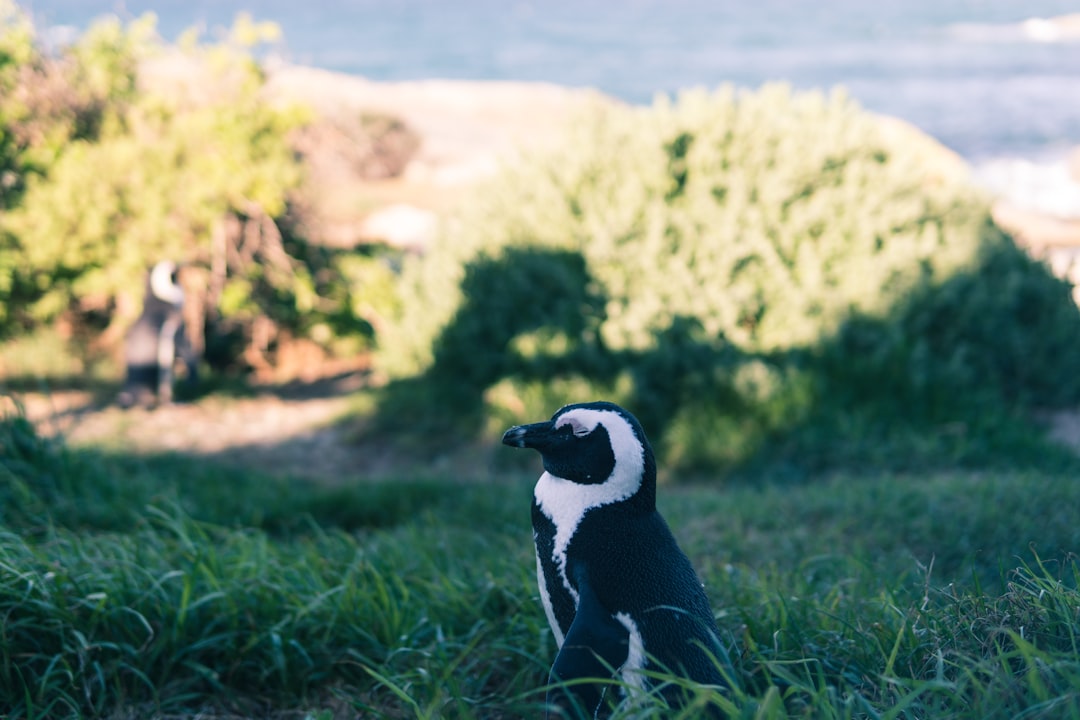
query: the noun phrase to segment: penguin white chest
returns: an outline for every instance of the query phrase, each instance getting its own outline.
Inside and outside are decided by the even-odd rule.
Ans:
[[[533,498],[541,511],[552,523],[555,529],[552,545],[552,560],[561,582],[572,598],[576,609],[579,602],[579,594],[567,577],[567,553],[570,542],[590,506],[579,490],[589,487],[580,485],[544,472],[536,486]],[[537,557],[538,583],[542,601],[550,624],[556,636],[557,644],[562,647],[563,633],[555,618],[551,599],[543,576],[542,565]]]
[[[562,583],[572,598],[576,610],[580,596],[567,576],[567,553],[571,542],[587,512],[595,508],[628,499],[639,487],[640,481],[607,482],[593,485],[579,484],[545,472],[537,483],[534,494],[535,501],[540,510],[552,523],[555,529],[552,546],[552,560]],[[538,584],[546,614],[560,647],[562,643],[562,633],[555,619],[551,599],[544,581],[540,558],[537,557]],[[618,466],[612,479],[619,479]]]

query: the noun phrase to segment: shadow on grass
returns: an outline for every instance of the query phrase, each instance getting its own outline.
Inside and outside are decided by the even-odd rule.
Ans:
[[[428,452],[496,432],[491,423],[531,421],[550,415],[560,404],[609,397],[634,411],[668,465],[712,475],[775,474],[796,479],[823,470],[864,466],[906,469],[1034,464],[1058,469],[1078,466],[1071,453],[1050,446],[1028,419],[1031,409],[1080,403],[1080,319],[1067,286],[1017,248],[1012,240],[988,222],[984,228],[982,252],[972,266],[948,278],[931,277],[928,269],[899,305],[880,317],[852,313],[837,331],[813,344],[777,352],[748,352],[719,336],[709,336],[693,317],[675,316],[639,350],[612,350],[600,334],[608,302],[580,253],[534,248],[508,248],[498,257],[482,257],[465,268],[462,305],[434,343],[432,365],[422,375],[393,382],[382,392],[373,428],[390,442],[421,442],[415,449]]]
[[[322,399],[335,397],[354,391],[365,384],[370,373],[367,368],[358,368],[328,373],[311,380],[296,379],[279,382],[254,382],[244,374],[212,372],[203,372],[197,381],[188,381],[185,377],[176,383],[175,402],[192,402],[212,395],[224,397],[254,397],[263,395],[287,399]],[[59,392],[86,392],[94,407],[103,407],[113,403],[122,386],[122,381],[71,374],[73,375],[19,375],[0,377],[0,394],[31,394],[47,395]]]
[[[431,514],[446,518],[461,517],[464,525],[480,517],[493,523],[525,521],[503,509],[499,494],[493,495],[489,485],[448,483],[445,479],[406,477],[336,486],[273,475],[212,461],[173,454],[137,455],[67,447],[59,440],[42,437],[25,417],[11,414],[0,421],[0,524],[29,533],[48,532],[53,525],[70,529],[128,532],[145,520],[148,507],[177,507],[194,520],[232,528],[255,528],[279,535],[311,534],[335,529],[349,532],[397,526]]]
[[[294,382],[268,386],[245,386],[242,392],[194,394],[189,385],[181,384],[178,389],[187,389],[170,405],[123,409],[114,402],[119,385],[104,382],[93,390],[62,390],[46,382],[19,386],[30,390],[14,391],[0,384],[0,412],[25,413],[45,435],[73,438],[81,444],[92,443],[144,452],[164,449],[181,450],[198,457],[276,473],[350,479],[359,473],[365,454],[347,442],[346,429],[338,427],[341,413],[352,403],[348,401],[323,403],[310,401],[345,399],[368,383],[366,370],[330,375],[311,382]]]

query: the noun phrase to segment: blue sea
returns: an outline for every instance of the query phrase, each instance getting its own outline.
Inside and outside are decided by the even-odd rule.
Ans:
[[[1080,15],[1059,23],[1049,20],[1080,12],[1080,0],[554,0],[528,2],[517,0],[263,0],[22,0],[40,27],[57,36],[69,35],[105,13],[130,19],[151,11],[157,15],[159,32],[168,40],[194,25],[213,40],[239,11],[280,24],[285,36],[276,52],[290,61],[385,81],[438,78],[539,81],[595,88],[633,103],[649,103],[657,95],[692,86],[714,87],[724,83],[753,88],[770,81],[785,81],[800,89],[843,87],[866,108],[907,119],[980,167],[992,169],[1014,162],[1056,167],[1080,141]]]

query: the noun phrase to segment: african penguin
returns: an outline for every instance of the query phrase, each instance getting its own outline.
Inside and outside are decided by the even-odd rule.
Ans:
[[[701,684],[728,687],[734,676],[702,584],[655,507],[656,467],[652,449],[636,417],[609,401],[564,406],[548,421],[509,428],[502,438],[503,444],[540,451],[545,471],[535,486],[532,515],[541,601],[559,649],[551,671],[552,684],[584,678],[617,678],[628,688],[648,689],[648,670],[672,673]],[[548,693],[548,708],[583,709],[591,718],[603,712],[605,683],[572,683]],[[667,688],[668,701],[678,704],[676,689]]]
[[[150,405],[156,402],[167,403],[172,400],[173,366],[178,356],[184,360],[189,379],[193,380],[196,373],[196,358],[186,340],[183,329],[184,292],[178,281],[179,267],[171,261],[161,261],[154,266],[148,275],[142,312],[125,337],[126,380],[118,399],[120,406]]]

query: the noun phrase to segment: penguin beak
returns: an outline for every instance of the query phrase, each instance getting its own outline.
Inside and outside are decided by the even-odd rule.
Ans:
[[[521,448],[530,448],[539,449],[548,444],[552,438],[555,430],[553,421],[546,421],[537,423],[512,427],[505,432],[502,438],[502,443],[506,445]]]

